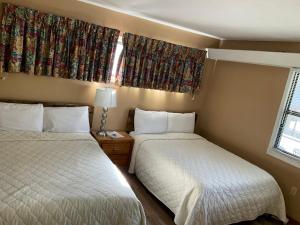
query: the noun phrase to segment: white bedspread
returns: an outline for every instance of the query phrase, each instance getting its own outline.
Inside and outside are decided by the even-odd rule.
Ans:
[[[12,132],[0,131],[0,225],[145,225],[145,216],[142,206],[124,178],[99,147],[96,141],[88,134],[71,134],[20,132]]]
[[[136,174],[143,184],[175,214],[175,223],[178,225],[223,225],[235,223],[248,220],[253,220],[257,217],[266,213],[271,214],[286,222],[286,218],[285,205],[282,193],[277,183],[272,176],[265,171],[233,154],[219,147],[196,134],[155,134],[153,135],[133,135],[135,139],[135,143],[129,172]]]

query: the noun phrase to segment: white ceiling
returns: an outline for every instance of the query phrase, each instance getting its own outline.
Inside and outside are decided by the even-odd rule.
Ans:
[[[95,3],[103,7],[132,15],[175,26],[198,33],[204,33],[210,36],[214,36],[221,39],[242,40],[290,41],[300,41],[300,0],[80,0],[86,2]]]

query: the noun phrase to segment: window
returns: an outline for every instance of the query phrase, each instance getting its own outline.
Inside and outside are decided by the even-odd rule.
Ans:
[[[300,80],[299,78],[300,74],[300,70],[295,69],[291,69],[290,75],[287,83],[285,92],[282,101],[273,133],[268,153],[274,156],[298,167],[300,167]]]
[[[112,70],[111,83],[115,83],[117,74],[116,75],[119,60],[122,50],[123,50],[122,37],[120,36],[118,40],[118,41],[117,45],[114,59],[113,64]]]

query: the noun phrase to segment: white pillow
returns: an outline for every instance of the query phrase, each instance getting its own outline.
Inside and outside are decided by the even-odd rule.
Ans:
[[[135,110],[134,123],[135,134],[157,133],[166,133],[167,131],[167,112],[159,111],[146,111],[136,108]]]
[[[0,103],[0,129],[3,130],[10,130],[10,129],[14,130],[33,131],[42,132],[43,126],[43,105],[41,104],[25,104],[5,103]]]
[[[85,107],[45,107],[44,110],[44,131],[50,132],[54,132],[79,133],[86,133],[90,132],[89,117],[89,111],[87,106],[83,106]]]
[[[195,113],[168,113],[168,127],[167,132],[170,133],[192,133],[194,132],[195,120]]]

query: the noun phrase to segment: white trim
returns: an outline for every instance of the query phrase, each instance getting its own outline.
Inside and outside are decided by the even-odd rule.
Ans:
[[[280,160],[285,162],[298,168],[300,168],[300,160],[290,155],[283,153],[285,152],[280,152],[280,151],[274,148],[272,148],[267,151],[267,154],[272,156]]]
[[[77,0],[81,2],[82,2],[96,6],[111,10],[117,12],[140,18],[143,19],[160,24],[171,27],[181,30],[204,36],[212,38],[221,40],[225,40],[225,39],[220,37],[203,32],[202,32],[192,29],[178,25],[160,20],[149,17],[139,13],[128,10],[125,10],[115,7],[104,4],[93,2],[95,1],[87,0]]]
[[[296,167],[300,168],[300,160],[298,159],[275,148],[274,147],[275,142],[279,128],[282,117],[283,116],[285,107],[291,87],[295,72],[297,71],[300,72],[300,70],[295,68],[291,68],[289,74],[285,87],[284,93],[280,104],[275,124],[272,133],[267,151],[267,154],[272,156],[287,163]]]
[[[284,67],[290,68],[293,67],[300,67],[300,53],[277,52],[260,51],[238,50],[224,49],[220,49],[208,48],[208,58],[212,59],[239,62],[254,64],[265,65]]]

